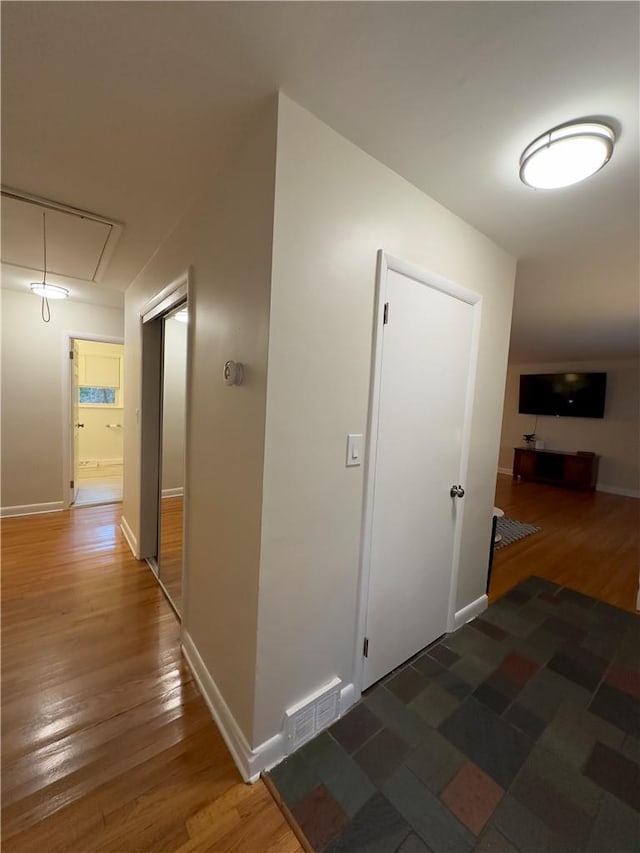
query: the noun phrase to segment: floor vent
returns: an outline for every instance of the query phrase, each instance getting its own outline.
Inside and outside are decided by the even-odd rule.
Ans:
[[[287,753],[293,752],[338,718],[340,706],[340,694],[341,680],[337,677],[285,712],[286,722]]]

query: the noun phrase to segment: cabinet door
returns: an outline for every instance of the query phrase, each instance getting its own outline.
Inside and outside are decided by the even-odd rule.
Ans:
[[[517,459],[516,468],[517,475],[525,479],[532,479],[535,475],[535,452],[522,449],[516,449],[516,455]]]
[[[564,484],[575,488],[586,489],[591,488],[591,474],[593,463],[593,457],[576,455],[577,456],[566,456],[564,466]]]

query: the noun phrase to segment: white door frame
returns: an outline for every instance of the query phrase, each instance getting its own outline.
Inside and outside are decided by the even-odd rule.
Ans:
[[[469,459],[473,408],[476,379],[482,303],[482,296],[437,274],[391,255],[381,249],[378,253],[377,262],[371,373],[367,427],[368,433],[365,454],[361,551],[358,591],[358,609],[356,617],[356,638],[354,660],[354,685],[357,697],[362,693],[364,670],[363,648],[366,632],[371,566],[375,473],[375,461],[377,453],[378,423],[382,361],[383,324],[387,274],[393,271],[468,303],[473,309],[470,367],[466,397],[461,448],[460,483],[466,484]],[[464,517],[464,501],[460,501],[454,531],[453,554],[447,623],[447,631],[454,631],[455,602],[458,580],[461,536]]]
[[[70,355],[73,340],[80,340],[124,345],[124,338],[65,330],[62,335],[62,397],[63,441],[62,455],[63,463],[63,510],[69,509],[72,503],[73,497],[72,491],[69,485],[74,476],[73,457],[73,373]]]

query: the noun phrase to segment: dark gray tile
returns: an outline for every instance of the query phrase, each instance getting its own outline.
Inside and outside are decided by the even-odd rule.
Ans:
[[[489,684],[485,682],[477,687],[473,693],[473,697],[500,715],[506,709],[511,702],[511,699],[504,695]]]
[[[479,766],[501,786],[507,789],[526,758],[533,744],[532,740],[471,697],[464,702],[456,712],[440,726],[440,732],[455,746]]]
[[[533,740],[537,739],[545,729],[546,723],[530,711],[515,701],[510,708],[504,714],[504,719],[513,725]]]
[[[427,655],[433,658],[445,667],[449,667],[459,659],[459,655],[454,652],[441,643],[440,643],[427,650]]]
[[[603,799],[601,807],[593,824],[591,835],[585,853],[637,853],[640,848],[640,815],[613,796],[606,794]]]
[[[349,820],[348,816],[327,790],[325,786],[321,784],[314,789],[302,800],[297,803],[291,810],[293,816],[314,851],[323,851],[328,845],[342,830],[347,824]]]
[[[467,655],[451,667],[451,672],[456,675],[472,687],[475,687],[488,678],[493,673],[495,669],[494,665],[472,654],[473,655]]]
[[[412,666],[421,672],[429,678],[445,669],[442,665],[432,657],[427,654],[424,654],[412,661]]]
[[[429,727],[427,723],[412,710],[384,688],[380,687],[367,697],[365,701],[366,706],[387,726],[397,733],[404,741],[413,746],[417,745],[425,735]]]
[[[353,758],[370,779],[379,787],[404,760],[410,751],[410,747],[392,729],[384,728],[354,754]]]
[[[640,702],[630,695],[607,684],[601,684],[589,708],[591,712],[601,717],[636,738],[640,738]]]
[[[457,699],[462,700],[472,692],[472,686],[466,682],[453,672],[454,671],[446,670],[433,676],[431,681],[439,686],[448,692]]]
[[[483,619],[506,632],[507,634],[525,638],[529,636],[535,627],[530,620],[524,618],[519,612],[518,608],[511,606],[512,607],[490,608],[483,615]]]
[[[333,797],[349,816],[353,816],[375,792],[372,782],[356,762],[325,732],[305,746],[301,751],[305,760],[314,769]]]
[[[423,742],[405,761],[405,765],[435,794],[439,794],[466,762],[466,757],[444,737],[435,731],[430,731]]]
[[[640,740],[637,739],[630,735],[627,735],[620,750],[626,757],[640,764]],[[608,744],[615,746],[615,744]]]
[[[469,627],[481,633],[495,641],[500,641],[509,636],[503,629],[486,620],[481,617],[479,617],[469,622]]]
[[[540,746],[560,755],[577,769],[582,770],[596,742],[599,741],[618,750],[623,744],[624,734],[621,730],[583,708],[568,702],[562,704],[555,718],[546,728],[539,741]]]
[[[570,622],[557,615],[549,617],[544,624],[544,628],[562,640],[567,641],[579,642],[584,639],[586,632]]]
[[[623,643],[625,633],[623,628],[610,628],[595,626],[581,643],[581,647],[608,660],[613,659],[616,653]]]
[[[298,753],[294,753],[270,771],[269,774],[285,804],[291,808],[304,798],[322,782],[319,775],[315,769],[301,758]]]
[[[537,595],[543,592],[556,592],[560,590],[560,587],[556,584],[543,578],[533,575],[518,584],[518,588],[522,589],[528,592],[532,595]]]
[[[383,789],[384,793],[399,812],[428,846],[438,853],[469,853],[474,843],[474,837],[416,777],[405,767],[400,767],[385,783]]]
[[[559,791],[525,769],[518,776],[511,789],[510,793],[546,824],[550,827],[552,832],[560,836],[579,849],[583,849],[589,838],[592,818],[568,799]]]
[[[435,683],[430,683],[407,707],[417,714],[430,726],[436,728],[448,717],[453,713],[460,703],[454,696]]]
[[[640,812],[640,766],[616,751],[600,743],[596,743],[585,767],[584,774],[607,791],[636,810]]]
[[[380,720],[374,715],[364,703],[360,702],[330,728],[330,734],[348,753],[352,753],[361,746],[382,727]]]
[[[578,684],[591,692],[595,690],[601,680],[607,665],[607,661],[600,657],[586,650],[576,649],[572,654],[558,652],[552,657],[547,666],[553,671]]]
[[[552,830],[525,806],[508,793],[503,799],[493,816],[492,823],[504,836],[514,844],[520,853],[546,853],[552,836]]]
[[[394,853],[410,833],[410,827],[383,795],[379,791],[365,804],[326,849],[328,853]]]
[[[524,766],[523,770],[539,779],[570,801],[576,808],[585,813],[590,817],[594,817],[600,807],[604,791],[559,755],[548,750],[537,744],[530,754]]]
[[[399,699],[405,703],[411,702],[427,685],[427,679],[425,675],[411,666],[406,666],[385,683],[385,687]]]
[[[564,701],[570,701],[574,704],[586,707],[591,699],[591,693],[573,682],[548,669],[542,669],[526,684],[518,698],[518,703],[545,721],[551,721]]]
[[[575,590],[565,587],[558,592],[557,596],[561,601],[576,605],[584,609],[588,610],[595,607],[597,600]]]
[[[399,848],[398,847],[397,853],[434,853],[413,831],[405,840]]]
[[[489,826],[484,832],[478,844],[474,849],[474,853],[518,853],[517,849],[493,826]]]

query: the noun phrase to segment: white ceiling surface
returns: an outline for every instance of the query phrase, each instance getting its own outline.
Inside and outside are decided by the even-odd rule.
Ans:
[[[231,150],[269,96],[280,88],[337,130],[520,258],[512,339],[512,359],[547,360],[624,356],[637,350],[639,190],[638,79],[639,4],[629,2],[154,3],[2,3],[3,40],[3,184],[124,222],[125,228],[102,283],[112,289],[125,290]],[[608,117],[620,135],[612,160],[602,172],[580,185],[563,190],[534,192],[518,181],[518,156],[539,133],[575,117]]]

